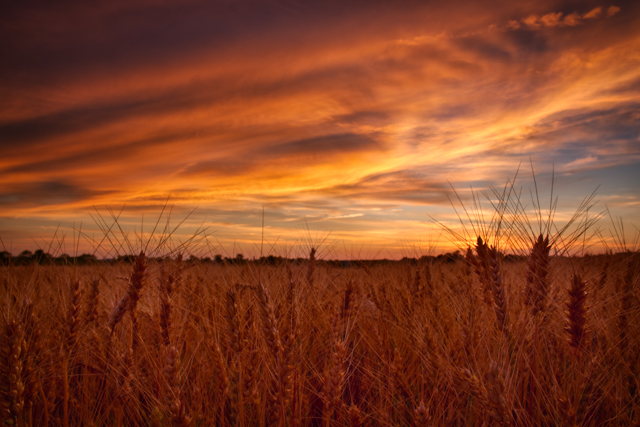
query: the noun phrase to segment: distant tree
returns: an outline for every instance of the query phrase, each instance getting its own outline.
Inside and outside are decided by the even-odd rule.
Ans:
[[[77,260],[77,264],[82,265],[88,265],[97,264],[98,262],[97,258],[92,254],[82,254],[81,256],[77,257],[76,262]]]
[[[15,263],[18,265],[25,265],[31,263],[33,255],[31,251],[27,250],[22,251],[19,256],[15,259]]]
[[[64,253],[55,259],[55,263],[57,264],[64,265],[71,265],[72,263],[71,258],[68,254],[64,254]]]
[[[505,262],[521,262],[525,260],[527,258],[525,257],[520,255],[512,254],[507,254],[504,259]]]
[[[222,255],[218,254],[216,254],[214,258],[214,261],[217,263],[222,263],[223,261]]]
[[[12,255],[11,253],[6,251],[2,251],[1,253],[0,251],[0,265],[10,265],[12,260]]]
[[[463,258],[459,251],[455,251],[454,253],[450,253],[448,252],[444,254],[438,255],[436,259],[440,262],[447,263],[453,263],[459,260],[462,260]]]
[[[266,257],[263,257],[265,256],[260,257],[260,262],[267,265],[276,266],[280,265],[286,261],[286,259],[282,257],[278,256],[270,255]]]
[[[33,257],[32,257],[35,262],[39,264],[48,264],[52,263],[53,259],[53,258],[49,253],[45,253],[42,249],[39,249],[34,252]]]
[[[133,263],[135,259],[135,256],[133,255],[118,255],[117,260],[118,262]]]
[[[419,258],[419,262],[423,264],[426,262],[430,262],[436,259],[436,258],[437,257],[428,255],[424,255]]]

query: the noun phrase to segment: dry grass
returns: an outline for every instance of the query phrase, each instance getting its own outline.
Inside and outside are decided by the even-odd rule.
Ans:
[[[549,256],[549,240],[534,240],[528,260],[507,261],[500,252],[480,240],[463,261],[422,264],[401,263],[336,268],[315,259],[313,251],[310,263],[275,266],[206,264],[176,260],[160,263],[138,256],[133,264],[100,265],[91,267],[31,266],[0,268],[2,323],[0,341],[0,405],[2,420],[6,425],[63,426],[190,426],[299,426],[600,425],[623,426],[640,424],[640,398],[638,394],[640,337],[638,276],[640,259],[635,253],[572,259]]]

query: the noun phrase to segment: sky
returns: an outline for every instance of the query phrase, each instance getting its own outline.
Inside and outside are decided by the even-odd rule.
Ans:
[[[640,225],[640,2],[633,0],[597,1],[435,1],[159,0],[86,2],[82,1],[35,2],[27,0],[0,5],[0,236],[3,248],[15,254],[40,248],[55,253],[93,252],[102,257],[160,245],[161,233],[180,225],[163,245],[198,255],[302,255],[315,245],[324,258],[395,258],[442,252],[462,243],[442,228],[461,231],[456,211],[472,207],[475,193],[490,218],[492,196],[509,182],[525,212],[536,206],[536,185],[542,211],[557,196],[554,223],[557,231],[593,192],[590,218],[607,211],[589,230],[589,251],[620,247],[612,224],[623,224],[626,242],[631,246]]]

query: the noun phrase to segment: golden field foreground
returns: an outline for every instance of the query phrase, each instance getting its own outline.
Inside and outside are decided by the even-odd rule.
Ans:
[[[534,241],[528,257],[506,257],[480,240],[463,258],[409,262],[365,262],[339,266],[314,260],[314,250],[309,260],[268,265],[251,262],[228,264],[146,259],[142,253],[131,263],[101,263],[91,266],[0,266],[2,329],[0,355],[0,399],[4,425],[51,426],[212,426],[339,426],[640,425],[639,373],[640,311],[638,282],[640,259],[636,253],[570,258],[549,256],[550,244],[542,238]]]

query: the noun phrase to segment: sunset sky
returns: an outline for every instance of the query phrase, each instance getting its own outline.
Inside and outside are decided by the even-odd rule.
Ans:
[[[14,253],[41,248],[59,253],[92,252],[104,235],[97,223],[113,224],[109,208],[117,215],[124,206],[118,221],[133,243],[143,224],[147,238],[165,203],[172,207],[171,226],[192,213],[171,239],[173,248],[200,228],[207,229],[188,250],[199,256],[259,255],[264,224],[263,254],[302,256],[309,247],[322,242],[325,258],[395,258],[451,250],[451,240],[430,217],[454,227],[457,220],[450,202],[455,187],[466,207],[471,205],[470,188],[486,193],[515,177],[524,205],[531,207],[532,162],[543,207],[549,204],[552,169],[555,173],[553,192],[558,198],[556,221],[559,227],[597,187],[593,217],[608,207],[612,218],[622,218],[629,243],[640,228],[640,1],[414,1],[188,0],[96,1],[4,2],[0,9],[0,235],[4,248]],[[607,215],[592,228],[610,246],[611,220]],[[96,254],[107,257],[126,251],[104,241]],[[594,240],[592,250],[603,247]]]

